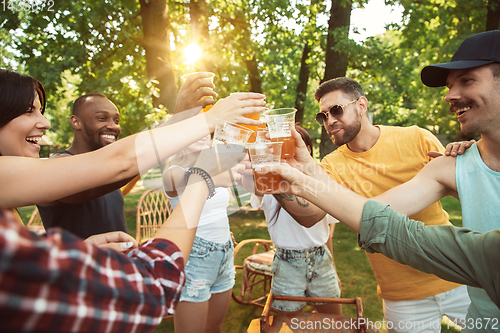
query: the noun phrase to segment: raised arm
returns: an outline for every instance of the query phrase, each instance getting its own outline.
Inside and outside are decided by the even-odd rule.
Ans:
[[[439,157],[428,163],[414,178],[407,182],[391,189],[378,196],[374,197],[373,199],[389,204],[391,208],[400,213],[411,216],[421,211],[442,198],[449,195],[456,197],[458,200],[458,194],[456,189],[455,172],[456,157]]]
[[[82,191],[130,178],[155,166],[179,150],[209,134],[215,128],[215,118],[223,119],[234,122],[256,125],[260,122],[244,117],[244,114],[263,111],[264,95],[252,93],[239,93],[218,101],[210,111],[174,124],[157,128],[128,137],[95,151],[66,158],[44,160],[31,158],[0,156],[0,206],[7,207],[16,207],[35,204],[45,204]]]
[[[213,73],[205,72],[200,72],[189,75],[179,91],[173,116],[166,122],[159,126],[165,126],[191,117],[199,113],[202,108],[209,104],[214,104],[214,99],[217,95],[213,89],[215,87],[212,82]],[[116,190],[126,185],[135,178],[140,178],[140,174],[136,176],[113,183],[84,191],[58,200],[49,204],[54,205],[60,203],[75,204],[89,201]],[[73,156],[69,154],[55,154],[50,158],[60,158]],[[124,196],[131,190],[129,188]]]
[[[183,186],[182,190],[178,188],[177,191],[182,191],[179,203],[167,220],[153,238],[163,238],[172,241],[179,247],[183,254],[184,258],[188,258],[190,253],[196,230],[201,214],[209,193],[208,183],[198,174],[193,173],[188,179],[188,183]],[[244,168],[244,164],[237,164],[247,155],[243,146],[233,145],[220,145],[216,155],[213,149],[209,148],[203,149],[199,154],[193,166],[201,169],[207,172],[211,176],[214,183],[214,187],[228,187],[232,185],[233,181],[239,181],[240,175],[238,171]]]
[[[324,218],[326,214],[324,210],[318,207],[305,198],[289,193],[286,190],[281,193],[277,193],[273,194],[275,198],[279,203],[281,207],[287,211],[298,223],[307,228],[311,227]],[[306,146],[299,133],[293,127],[291,132],[296,144],[295,149],[296,153],[294,157],[285,160],[291,165],[301,170],[306,171],[313,175],[317,173],[322,173],[322,169],[310,154]],[[286,188],[288,184],[284,184]]]
[[[374,200],[369,200],[320,175],[313,178],[288,165],[262,168],[259,172],[278,172],[289,184],[287,191],[308,199],[360,234],[360,241],[364,249],[374,252],[379,252],[402,263],[451,281],[484,288],[496,303],[499,304],[498,291],[498,269],[490,268],[487,263],[498,263],[498,248],[500,244],[500,234],[498,230],[483,235],[468,229],[451,226],[428,226],[411,220],[382,203]],[[435,165],[446,166],[448,162],[444,161]],[[437,185],[430,183],[434,190]]]
[[[456,188],[455,173],[456,157],[439,157],[429,162],[413,179],[386,192],[373,198],[376,200],[389,204],[394,210],[404,214],[411,215],[418,213],[440,199],[448,195],[458,198]],[[292,131],[297,144],[297,153],[301,152],[296,159],[288,159],[287,162],[292,166],[311,178],[308,183],[313,184],[313,190],[319,193],[329,184],[336,188],[339,186],[319,165],[313,158],[302,154],[305,146],[295,131]],[[280,189],[284,194],[274,194],[278,196],[295,199],[293,191],[288,190],[288,183]],[[302,210],[306,215],[309,209],[315,208],[320,210],[324,207],[319,208],[313,205],[318,203],[304,196],[304,202],[310,205]],[[290,203],[289,208],[296,209],[293,213],[301,212],[301,208],[298,204],[292,205]],[[302,193],[297,195],[302,198]],[[313,215],[316,210],[311,210]],[[307,222],[307,214],[304,221]]]
[[[55,205],[61,203],[72,204],[76,204],[92,200],[121,188],[126,185],[136,177],[132,177],[130,178],[124,179],[114,183],[108,184],[94,188],[83,191],[60,199],[50,203],[49,205]],[[67,154],[56,154],[50,158],[62,158],[74,156]]]
[[[451,226],[427,226],[394,211],[384,204],[372,200],[365,204],[359,240],[360,246],[368,252],[374,252],[381,253],[397,261],[427,273],[436,275],[446,280],[483,288],[499,306],[498,279],[498,269],[493,269],[494,266],[498,267],[500,239],[500,231],[498,230],[482,234],[468,229]]]

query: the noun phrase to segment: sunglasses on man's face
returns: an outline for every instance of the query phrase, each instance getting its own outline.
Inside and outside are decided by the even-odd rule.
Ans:
[[[329,110],[330,115],[335,118],[339,119],[343,116],[344,112],[344,108],[353,103],[357,102],[359,98],[358,98],[344,105],[339,105],[339,104],[331,106]],[[321,112],[317,113],[315,118],[318,123],[319,123],[322,127],[328,118],[328,116],[327,112]]]

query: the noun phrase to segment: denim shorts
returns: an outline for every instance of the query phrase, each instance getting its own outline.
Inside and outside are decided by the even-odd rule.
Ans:
[[[211,242],[201,238],[195,237],[190,255],[185,267],[186,281],[181,294],[180,301],[185,301],[199,303],[204,302],[210,299],[211,294],[224,292],[233,288],[235,281],[235,272],[233,254],[233,244],[231,240],[224,244],[220,243]]]
[[[273,280],[272,285],[272,293],[276,295],[289,296],[297,296],[338,298],[341,294],[333,265],[331,253],[326,245],[303,250],[289,250],[277,248],[272,265]],[[274,301],[272,307],[278,310],[290,312],[299,310],[305,306],[306,302]],[[314,304],[323,304],[321,303],[311,303]]]

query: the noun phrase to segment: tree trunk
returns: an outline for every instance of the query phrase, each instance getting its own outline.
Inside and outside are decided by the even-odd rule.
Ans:
[[[168,112],[173,112],[177,94],[177,90],[171,58],[170,42],[168,30],[169,24],[167,5],[165,0],[139,0],[141,10],[143,33],[143,43],[146,53],[146,65],[148,77],[158,80],[157,87],[159,90],[159,97],[154,97],[154,103],[155,107],[163,105],[167,108]]]
[[[500,23],[500,0],[489,0],[488,3],[488,7],[486,25],[486,31],[495,30],[499,29]]]
[[[307,91],[309,75],[310,71],[307,62],[311,49],[307,41],[304,44],[299,75],[299,81],[296,90],[296,96],[295,107],[297,110],[295,120],[301,125],[303,121]]]
[[[247,18],[244,13],[237,11],[234,18],[226,13],[222,14],[219,20],[229,22],[234,27],[234,31],[239,31],[239,37],[236,42],[235,48],[243,59],[244,64],[249,73],[250,91],[258,93],[262,93],[262,80],[255,51],[256,50],[255,43],[252,39],[252,28]]]
[[[351,1],[347,0],[332,0],[332,4],[330,12],[329,26],[327,40],[325,56],[325,74],[322,82],[338,77],[345,76],[347,69],[348,61],[347,54],[343,52],[334,49],[338,42],[334,37],[334,33],[342,29],[346,31],[345,38],[347,38],[350,24],[350,19],[352,7]],[[331,152],[336,149],[336,147],[331,140],[323,127],[322,126],[320,148],[320,157],[322,158]]]
[[[210,46],[209,42],[210,38],[209,34],[208,17],[207,7],[206,0],[191,0],[189,5],[190,11],[190,19],[191,39],[191,43],[196,43],[207,56],[210,50]],[[214,71],[213,63],[206,55],[199,60],[199,66],[198,70],[203,71]]]
[[[251,92],[262,93],[262,81],[260,76],[260,72],[258,68],[258,64],[255,55],[253,55],[251,59],[245,61],[246,66],[249,72],[250,90]]]

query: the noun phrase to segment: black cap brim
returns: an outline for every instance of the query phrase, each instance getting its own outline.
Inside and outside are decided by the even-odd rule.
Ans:
[[[448,76],[449,70],[454,69],[465,69],[477,67],[489,64],[495,62],[488,60],[462,60],[460,61],[453,61],[446,63],[431,65],[424,67],[421,72],[421,79],[423,84],[429,87],[438,87],[445,86]]]

